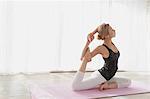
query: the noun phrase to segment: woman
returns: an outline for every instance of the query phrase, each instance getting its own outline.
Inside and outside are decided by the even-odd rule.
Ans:
[[[82,62],[82,63],[79,69],[76,73],[74,79],[72,83],[72,89],[75,90],[82,90],[94,88],[98,88],[100,90],[111,89],[118,88],[122,88],[127,87],[131,84],[131,80],[123,78],[119,78],[115,77],[114,76],[117,71],[118,67],[118,59],[120,55],[120,53],[119,51],[112,41],[112,38],[115,37],[116,34],[114,29],[108,24],[106,24],[104,23],[96,28],[93,32],[88,35],[86,44],[83,50],[81,58]],[[84,79],[84,75],[86,68],[87,63],[90,62],[93,57],[97,55],[98,54],[100,54],[103,58],[105,62],[104,66],[100,69],[97,70],[93,72],[89,78]],[[104,41],[102,45],[98,46],[91,52],[90,53],[89,47],[88,47],[90,43],[94,40],[94,36],[97,32],[98,34],[98,40],[102,40]]]

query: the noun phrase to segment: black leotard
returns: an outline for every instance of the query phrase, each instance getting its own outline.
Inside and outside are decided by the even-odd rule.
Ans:
[[[108,49],[109,53],[109,57],[108,58],[104,58],[103,56],[103,58],[105,62],[104,66],[100,69],[98,70],[101,74],[107,81],[111,79],[115,74],[117,72],[118,66],[118,59],[120,55],[120,52],[119,51],[116,53],[112,51],[109,47],[104,44],[102,45],[104,46]]]

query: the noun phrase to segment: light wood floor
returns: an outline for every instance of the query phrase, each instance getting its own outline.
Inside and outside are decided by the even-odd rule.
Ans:
[[[51,83],[55,83],[65,81],[72,81],[72,79],[74,75],[74,73],[47,73],[29,74],[25,74],[19,73],[21,74],[11,75],[0,75],[0,99],[31,99],[29,89],[28,91],[27,81],[33,81],[38,83],[39,84],[46,84],[48,85],[51,81]],[[136,81],[141,81],[146,84],[150,84],[150,73],[148,72],[117,72],[116,76],[129,78]],[[144,93],[146,94],[141,94],[133,95],[123,96],[107,98],[102,98],[105,99],[150,99],[150,93]],[[90,75],[91,72],[87,72],[85,76],[85,77]],[[98,97],[97,99],[99,99]]]

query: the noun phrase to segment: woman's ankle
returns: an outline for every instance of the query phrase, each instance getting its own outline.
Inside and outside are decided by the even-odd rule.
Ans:
[[[109,82],[108,85],[109,89],[113,89],[118,88],[117,82]]]

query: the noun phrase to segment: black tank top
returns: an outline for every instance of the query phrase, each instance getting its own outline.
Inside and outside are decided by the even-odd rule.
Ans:
[[[103,56],[103,58],[105,62],[104,66],[100,69],[98,70],[101,74],[107,81],[111,79],[115,74],[117,72],[118,66],[118,59],[120,55],[120,52],[119,51],[116,53],[112,51],[109,47],[104,44],[102,45],[104,46],[108,49],[109,53],[109,57],[108,58],[104,58]],[[113,42],[112,44],[114,45]]]

